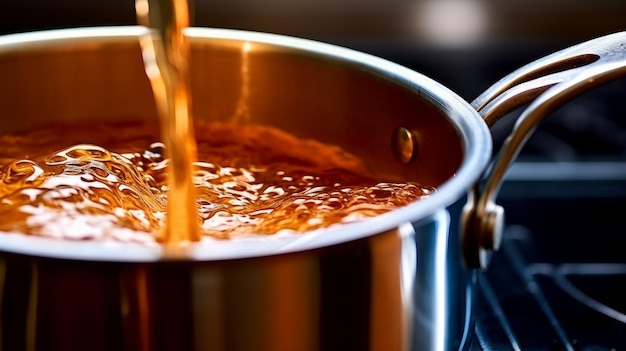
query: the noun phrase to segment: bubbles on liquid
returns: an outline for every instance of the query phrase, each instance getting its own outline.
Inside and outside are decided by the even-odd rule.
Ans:
[[[0,204],[0,213],[3,219],[0,230],[17,230],[32,234],[78,239],[105,239],[119,229],[150,233],[151,227],[160,225],[160,220],[151,213],[163,212],[164,199],[155,195],[150,185],[150,177],[144,177],[130,160],[98,146],[82,144],[72,146],[53,153],[27,160],[17,160],[1,171],[0,194],[4,195]],[[16,171],[19,171],[23,181],[16,182]]]
[[[356,171],[340,168],[341,164],[356,164],[331,147],[302,143],[266,128],[259,133],[251,133],[242,142],[240,127],[231,127],[232,131],[222,129],[219,134],[202,131],[199,141],[199,161],[194,164],[193,180],[197,191],[196,214],[204,235],[222,239],[243,235],[268,235],[284,231],[302,232],[379,215],[429,195],[433,190],[416,184],[385,182]],[[43,152],[40,156],[24,158],[29,152],[29,139],[22,139],[23,149],[13,146],[14,159],[0,154],[0,160],[10,160],[0,166],[0,231],[16,231],[30,234],[78,240],[104,240],[153,242],[164,223],[168,189],[165,172],[168,162],[164,145],[146,138],[124,138],[107,142],[107,147],[78,143],[63,147],[64,139],[51,140],[47,148],[59,147],[57,152]],[[138,127],[131,124],[116,131],[115,135],[128,136]],[[98,134],[83,137],[98,139]],[[228,133],[239,136],[229,140]],[[254,139],[258,135],[264,135],[263,139]]]
[[[18,183],[19,184],[31,183],[37,180],[38,177],[43,173],[43,169],[33,162],[29,160],[18,160],[9,165],[2,179],[3,183],[12,184]]]

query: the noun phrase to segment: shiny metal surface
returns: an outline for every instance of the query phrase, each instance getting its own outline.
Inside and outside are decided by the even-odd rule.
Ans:
[[[5,274],[3,281],[2,346],[7,350],[333,350],[458,350],[471,330],[472,273],[464,273],[457,251],[459,243],[448,235],[450,218],[444,210],[414,225],[406,224],[397,230],[350,242],[304,252],[236,260],[123,263],[63,260],[3,253],[0,258]]]
[[[202,243],[190,247],[187,260],[170,258],[159,246],[88,242],[68,242],[4,233],[0,244],[2,276],[1,347],[10,350],[182,350],[433,350],[461,348],[471,329],[472,273],[464,268],[456,227],[457,217],[448,215],[446,208],[458,202],[484,170],[492,148],[487,126],[472,107],[446,88],[420,74],[387,61],[342,48],[304,40],[256,33],[194,28],[187,31],[192,48],[192,86],[194,118],[271,125],[303,138],[336,144],[367,161],[374,172],[438,187],[438,191],[427,199],[366,221],[299,235]],[[0,133],[11,133],[57,121],[111,120],[133,118],[157,119],[148,81],[144,74],[137,38],[143,31],[136,27],[66,30],[0,37],[0,78],[13,83],[0,86]],[[410,132],[418,152],[408,163],[399,162],[393,155],[392,139],[399,126]]]
[[[626,76],[626,32],[620,32],[591,40],[560,51],[524,66],[504,78],[488,89],[472,103],[490,126],[506,113],[526,103],[530,103],[519,117],[512,131],[494,160],[493,166],[489,172],[483,188],[474,187],[470,194],[464,215],[464,236],[466,261],[470,267],[485,268],[487,263],[485,251],[495,250],[502,234],[503,209],[495,203],[496,196],[506,173],[530,135],[547,115],[571,99],[604,83]]]
[[[445,235],[456,230],[451,226],[451,218],[448,212],[443,210],[430,218],[414,224],[416,252],[418,256],[417,265],[420,269],[415,277],[415,286],[412,292],[413,316],[414,331],[411,350],[456,350],[465,346],[467,340],[471,334],[473,323],[474,293],[474,287],[477,277],[477,272],[467,270],[461,256],[454,253],[460,252],[459,241],[456,236]]]

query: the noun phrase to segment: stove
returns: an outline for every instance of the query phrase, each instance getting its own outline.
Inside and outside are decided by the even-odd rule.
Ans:
[[[507,231],[501,254],[493,262],[494,267],[480,277],[477,321],[474,341],[469,350],[620,350],[626,347],[624,335],[626,331],[626,305],[623,298],[626,288],[623,283],[626,278],[626,260],[607,260],[607,257],[576,255],[574,259],[556,262],[550,257],[534,257],[537,250],[542,248],[531,231],[523,226],[510,226]],[[612,241],[608,240],[596,246],[598,250],[604,249]],[[625,240],[617,239],[614,245],[624,244]]]
[[[622,214],[626,207],[626,130],[624,126],[626,121],[626,80],[615,82],[576,100],[554,113],[530,140],[528,146],[511,169],[497,201],[506,208],[508,223],[501,248],[493,257],[489,267],[479,275],[475,336],[469,350],[573,350],[594,351],[626,349],[626,217]]]
[[[542,165],[546,169],[567,168],[569,177],[555,177],[553,173],[547,173],[552,179],[523,179],[514,167],[511,172],[513,176],[505,185],[499,202],[506,208],[509,219],[501,250],[494,255],[489,267],[479,277],[475,337],[471,350],[615,350],[626,349],[626,258],[626,220],[620,213],[626,206],[626,167],[621,163],[578,163],[562,165]],[[518,197],[523,189],[535,189],[524,198]],[[593,173],[597,176],[581,179],[580,174]],[[522,164],[520,168],[538,165]]]

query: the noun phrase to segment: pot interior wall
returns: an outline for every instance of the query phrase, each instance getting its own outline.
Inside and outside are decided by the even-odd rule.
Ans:
[[[275,126],[301,138],[309,138],[337,145],[365,160],[374,172],[436,187],[455,174],[462,161],[463,150],[458,131],[432,101],[421,96],[418,87],[408,87],[370,67],[330,57],[279,46],[245,41],[195,38],[192,42],[191,77],[194,118],[211,120]],[[0,51],[0,76],[4,83],[0,87],[0,133],[10,133],[57,121],[143,119],[157,120],[153,98],[143,67],[140,50],[135,37],[112,38],[78,40],[22,47],[20,52]],[[405,165],[395,159],[392,148],[392,136],[398,126],[413,130],[417,140],[417,155],[410,164]]]

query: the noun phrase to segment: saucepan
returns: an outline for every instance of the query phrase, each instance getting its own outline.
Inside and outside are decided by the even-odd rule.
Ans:
[[[502,236],[503,210],[494,202],[505,172],[539,121],[569,99],[607,81],[626,75],[626,33],[616,33],[560,51],[513,72],[470,104],[433,79],[389,61],[349,49],[303,39],[263,33],[205,28],[189,28],[193,118],[274,127],[300,138],[336,145],[365,161],[372,172],[437,188],[429,197],[373,218],[296,235],[266,236],[191,244],[184,256],[171,256],[159,245],[54,239],[7,232],[0,234],[0,347],[6,350],[456,350],[467,347],[473,328],[474,285]],[[16,133],[56,122],[114,121],[131,118],[157,121],[153,97],[144,71],[138,39],[145,30],[139,27],[97,27],[46,31],[9,35],[0,38],[0,134]],[[526,108],[499,153],[493,158],[489,126],[508,112],[525,104]]]

